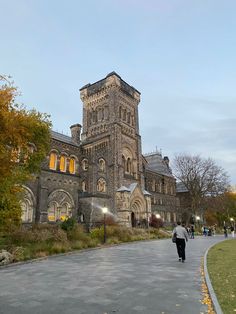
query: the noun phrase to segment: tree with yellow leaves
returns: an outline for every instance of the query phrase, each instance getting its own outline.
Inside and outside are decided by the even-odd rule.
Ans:
[[[40,113],[35,110],[28,110],[24,107],[16,103],[16,97],[20,94],[12,82],[10,82],[8,77],[0,76],[0,227],[8,225],[20,224],[21,219],[20,196],[20,185],[33,178],[40,170],[40,166],[48,151],[50,139],[50,128],[51,124],[48,115]]]

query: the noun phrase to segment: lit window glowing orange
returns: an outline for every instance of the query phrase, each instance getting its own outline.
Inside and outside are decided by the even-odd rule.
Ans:
[[[61,156],[60,161],[60,171],[65,172],[66,170],[66,157],[65,156]]]
[[[56,153],[51,153],[50,155],[49,168],[53,170],[57,169],[56,168],[56,165],[57,157]]]
[[[72,174],[76,173],[75,172],[75,159],[73,158],[71,158],[69,164],[69,172]]]

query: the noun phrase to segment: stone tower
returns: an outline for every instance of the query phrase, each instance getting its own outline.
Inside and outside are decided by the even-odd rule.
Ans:
[[[96,194],[97,186],[97,181],[101,175],[107,183],[107,192],[108,198],[102,202],[117,214],[117,201],[116,192],[123,186],[127,187],[135,183],[140,189],[144,188],[141,145],[141,139],[139,131],[138,105],[140,101],[140,93],[133,87],[128,84],[116,73],[112,72],[103,79],[93,84],[88,84],[80,89],[80,94],[83,105],[83,123],[82,142],[84,154],[90,155],[90,167],[88,175],[91,179],[89,183],[91,193]],[[99,174],[99,169],[98,164],[100,158],[104,158],[106,165],[106,170],[103,174]],[[103,206],[97,198],[95,201]]]

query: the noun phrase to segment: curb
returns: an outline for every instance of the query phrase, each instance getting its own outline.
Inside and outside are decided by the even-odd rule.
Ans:
[[[210,296],[210,297],[212,301],[213,306],[216,313],[217,314],[223,314],[223,312],[220,306],[215,293],[212,285],[210,279],[207,267],[207,256],[208,252],[211,248],[217,244],[218,243],[214,244],[210,247],[207,250],[204,255],[204,275],[206,283]]]

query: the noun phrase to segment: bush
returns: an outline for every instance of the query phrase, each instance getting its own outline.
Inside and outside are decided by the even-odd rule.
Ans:
[[[77,224],[77,223],[76,219],[71,217],[72,218],[69,218],[63,221],[60,225],[63,230],[68,231],[73,229]]]
[[[64,253],[70,251],[71,249],[70,245],[69,244],[69,243],[54,242],[49,250],[49,253],[52,254]]]
[[[72,249],[77,250],[83,249],[83,242],[80,240],[75,240],[77,241],[73,241],[72,244]]]
[[[68,230],[67,233],[68,239],[74,241],[72,240],[77,240],[86,241],[89,237],[89,235],[85,233],[84,229],[82,225],[77,224],[77,225],[74,226],[73,229]]]
[[[92,239],[97,239],[101,241],[102,243],[104,236],[104,229],[102,228],[95,228],[91,230],[90,235]]]
[[[61,242],[67,242],[67,236],[66,232],[61,229],[57,226],[44,225],[43,227],[34,226],[31,230],[28,230],[23,227],[20,228],[9,234],[9,239],[11,243],[19,245],[29,243],[52,242],[52,241]]]

